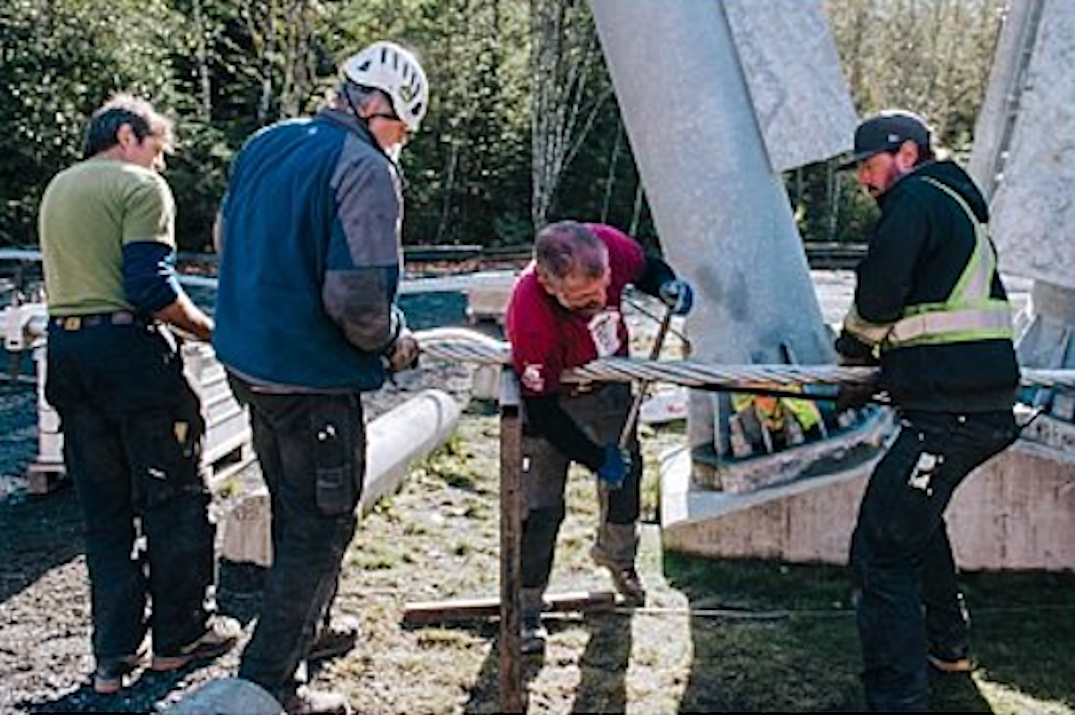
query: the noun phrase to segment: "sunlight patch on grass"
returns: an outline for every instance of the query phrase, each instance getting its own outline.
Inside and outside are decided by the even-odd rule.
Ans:
[[[1037,715],[1075,715],[1075,708],[1070,704],[1055,700],[1043,700],[1023,692],[1006,684],[990,681],[987,673],[980,671],[973,674],[972,678],[981,695],[989,705],[992,712],[996,715],[1021,715],[1025,713],[1033,713]]]

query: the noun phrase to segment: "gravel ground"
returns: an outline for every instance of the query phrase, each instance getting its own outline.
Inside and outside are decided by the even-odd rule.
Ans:
[[[172,702],[197,683],[233,674],[237,661],[233,653],[210,665],[173,674],[147,673],[138,686],[116,697],[95,695],[87,678],[94,664],[89,649],[89,611],[81,516],[76,492],[68,483],[46,495],[28,495],[20,471],[36,454],[36,393],[34,387],[21,385],[0,390],[2,437],[0,441],[0,463],[6,491],[0,498],[0,633],[0,713],[59,712],[148,712]],[[435,387],[466,401],[470,372],[459,366],[434,366],[419,369],[401,379],[399,387],[391,386],[369,395],[365,403],[371,420],[424,389]],[[222,611],[237,616],[248,624],[255,614],[260,570],[252,565],[221,563],[218,599]],[[242,475],[244,481],[260,480],[256,463]]]
[[[317,685],[346,691],[360,713],[496,712],[498,708],[494,625],[479,622],[460,628],[415,629],[402,623],[407,602],[498,594],[497,422],[492,404],[470,401],[468,367],[427,362],[401,377],[399,384],[366,396],[367,419],[373,419],[427,387],[445,390],[466,407],[458,432],[435,459],[416,466],[399,493],[384,500],[366,517],[348,555],[337,608],[360,619],[363,639],[352,654],[313,673]],[[169,674],[144,672],[135,686],[114,696],[98,696],[91,688],[90,617],[78,495],[69,485],[43,496],[28,495],[20,472],[36,453],[36,392],[32,384],[13,384],[0,391],[0,615],[0,715],[46,712],[154,712],[168,707],[203,682],[235,674],[241,647],[212,663]],[[661,652],[676,664],[630,687],[622,676],[610,683],[586,680],[629,656],[631,621],[615,620],[604,626],[574,620],[552,629],[559,649],[586,650],[582,663],[554,654],[543,672],[527,671],[539,693],[532,702],[531,711],[622,711],[628,698],[637,701],[650,712],[675,710],[674,696],[691,677],[688,623],[680,623],[685,638],[668,641],[666,627],[635,630],[635,647]],[[608,590],[608,576],[594,569],[586,554],[596,512],[589,479],[576,479],[569,498],[578,504],[565,524],[555,580],[559,591]],[[221,561],[217,595],[221,611],[239,618],[249,630],[259,605],[261,570],[253,565]],[[405,295],[404,308],[414,329],[465,323],[465,301],[457,294]],[[682,607],[684,596],[660,583],[659,532],[653,524],[646,529],[643,559],[655,606]],[[653,321],[627,311],[644,354],[655,328]],[[647,441],[651,450],[682,442],[681,433]],[[256,463],[241,476],[245,483],[259,481]]]
[[[81,515],[76,492],[67,482],[48,495],[28,494],[25,469],[37,453],[37,391],[32,381],[3,381],[0,390],[0,628],[0,713],[57,712],[149,712],[166,706],[200,683],[234,673],[238,658],[233,653],[208,666],[174,674],[147,673],[139,686],[118,696],[100,696],[91,691],[88,676],[94,665],[89,648],[90,622]],[[364,397],[367,419],[378,417],[423,390],[436,387],[447,392],[464,405],[469,400],[470,370],[464,365],[431,364],[401,375],[397,383]],[[248,625],[256,611],[261,570],[251,565],[221,562],[218,598],[222,611],[239,617]],[[464,321],[465,300],[460,294],[436,293],[405,296],[402,303],[412,328],[419,330],[438,325],[461,325]],[[256,463],[239,476],[244,483],[261,481]],[[212,295],[192,291],[197,301],[205,305]],[[32,362],[24,357],[22,373],[32,374]]]
[[[655,520],[655,487],[660,454],[684,443],[681,427],[645,428],[644,530],[639,565],[650,595],[645,610],[592,615],[564,614],[550,619],[550,644],[545,658],[524,664],[530,713],[624,712],[629,713],[862,711],[857,682],[857,645],[842,574],[836,569],[761,564],[748,573],[766,584],[761,598],[748,589],[740,571],[718,563],[669,565]],[[406,622],[408,604],[498,594],[498,423],[491,404],[470,400],[468,369],[428,361],[394,385],[367,396],[367,418],[374,419],[426,387],[442,388],[467,405],[455,435],[437,453],[413,467],[400,490],[366,514],[346,558],[336,610],[359,619],[361,636],[354,651],[311,672],[314,686],[344,691],[361,713],[493,713],[499,710],[496,623],[484,620],[419,626]],[[144,672],[133,687],[115,696],[97,696],[90,686],[89,614],[81,519],[76,492],[70,486],[36,498],[21,489],[19,472],[36,452],[34,385],[0,386],[0,715],[52,712],[156,712],[181,699],[199,684],[236,674],[241,646],[212,663],[167,674]],[[969,696],[952,709],[1002,713],[1045,712],[1070,715],[1071,688],[1036,684],[1039,672],[1071,672],[1062,647],[1048,663],[1035,650],[1041,638],[1013,651],[1008,617],[992,616],[995,646],[987,654],[998,675],[994,683],[976,674]],[[569,512],[558,546],[551,592],[608,590],[608,576],[590,563],[587,552],[597,511],[590,478],[570,479]],[[217,592],[221,612],[237,617],[249,631],[258,611],[262,570],[249,564],[221,562]],[[417,329],[461,322],[462,299],[443,293],[404,306]],[[627,314],[641,340],[634,354],[648,354],[652,322]],[[1062,645],[1071,641],[1070,607],[1066,629],[1054,627],[1048,636]],[[777,610],[803,605],[800,615],[783,618]],[[847,280],[834,275],[835,288],[845,292]],[[1008,672],[1029,661],[1030,674]],[[243,477],[258,480],[256,464]],[[1070,579],[1056,590],[1070,594]],[[825,302],[836,310],[844,298]],[[991,626],[987,613],[979,624]]]

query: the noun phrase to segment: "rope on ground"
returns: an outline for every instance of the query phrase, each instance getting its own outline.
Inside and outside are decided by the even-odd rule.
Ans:
[[[668,383],[693,388],[721,391],[781,392],[808,385],[833,387],[871,383],[876,379],[878,368],[828,365],[736,365],[707,363],[689,360],[653,360],[624,357],[611,357],[599,359],[565,372],[561,381],[568,383],[649,381]],[[479,332],[463,328],[436,328],[415,333],[422,351],[431,357],[455,361],[505,365],[510,363],[510,344]],[[1035,369],[1023,368],[1021,382],[1026,387],[1075,389],[1075,369]]]

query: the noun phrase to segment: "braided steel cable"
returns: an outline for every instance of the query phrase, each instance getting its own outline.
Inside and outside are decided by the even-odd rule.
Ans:
[[[561,381],[568,383],[643,381],[669,383],[697,389],[754,392],[765,394],[795,393],[805,385],[822,386],[859,385],[872,383],[878,375],[878,368],[829,365],[728,365],[685,360],[652,360],[623,357],[610,357],[595,360],[585,365],[565,371]],[[423,353],[435,358],[455,361],[505,365],[510,363],[510,344],[476,331],[463,328],[436,328],[415,333]],[[1075,369],[1031,369],[1023,368],[1021,378],[1022,385],[1030,387],[1075,389]],[[802,393],[801,397],[810,397],[810,393]]]

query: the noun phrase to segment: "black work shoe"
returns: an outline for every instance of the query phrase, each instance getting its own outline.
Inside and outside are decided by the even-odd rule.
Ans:
[[[138,653],[120,657],[99,659],[93,677],[93,687],[95,692],[99,694],[114,694],[128,685],[131,674],[145,663],[147,652],[141,649]]]
[[[333,622],[328,626],[321,628],[308,650],[307,659],[311,661],[323,660],[338,657],[346,654],[355,646],[359,633],[358,619],[350,618],[345,618]]]
[[[333,692],[312,690],[302,687],[295,693],[285,698],[282,704],[287,715],[350,715],[352,710],[346,697],[341,694]]]
[[[520,653],[524,655],[535,655],[544,653],[548,637],[548,633],[541,620],[540,615],[531,617],[524,617],[520,633]]]
[[[965,646],[954,647],[950,646],[931,645],[927,655],[927,659],[930,666],[941,673],[955,674],[962,673],[970,673],[973,669],[973,664],[969,655],[969,648]]]
[[[174,653],[155,653],[150,667],[155,671],[169,671],[181,669],[192,662],[213,659],[230,650],[237,642],[242,633],[242,626],[235,618],[215,615],[210,617],[206,631],[197,639],[180,648]]]

